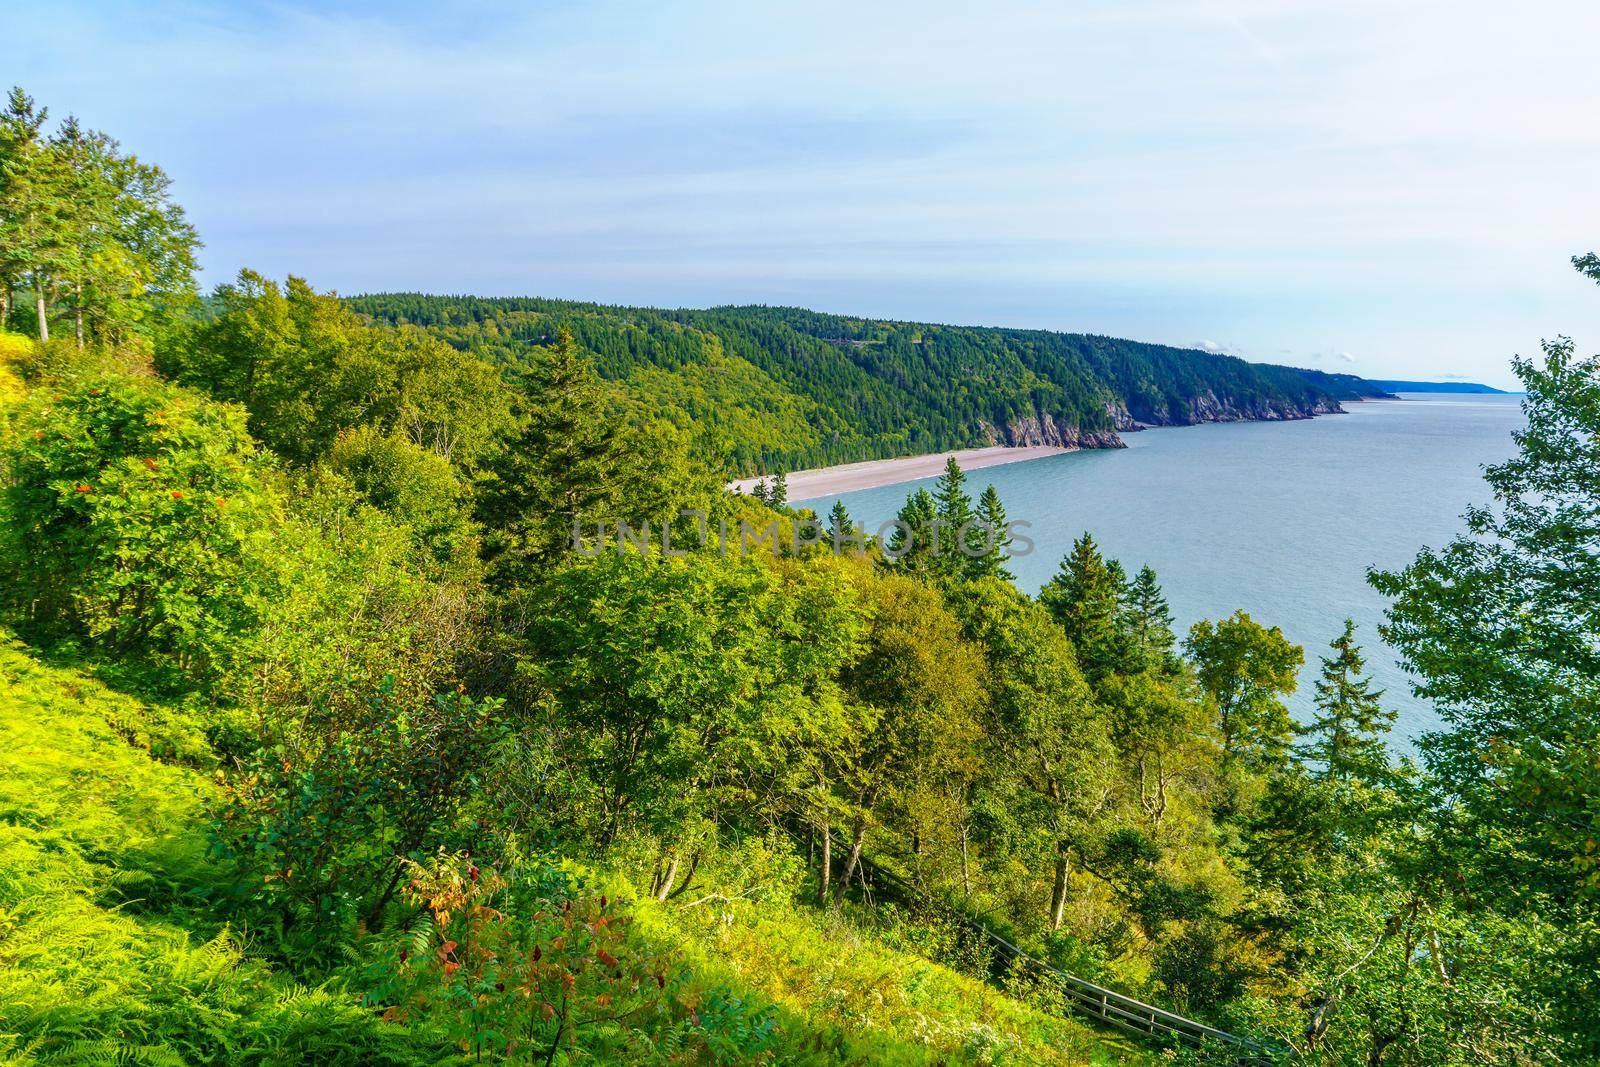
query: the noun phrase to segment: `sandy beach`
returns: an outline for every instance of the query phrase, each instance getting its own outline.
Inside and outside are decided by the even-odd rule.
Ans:
[[[942,472],[948,459],[952,457],[967,471],[1056,455],[1071,450],[1053,446],[1030,446],[1020,447],[993,446],[901,458],[859,462],[830,467],[792,472],[787,475],[788,499],[792,502],[800,502],[852,491],[908,482],[938,475]],[[729,483],[730,489],[748,493],[761,478],[748,478]]]

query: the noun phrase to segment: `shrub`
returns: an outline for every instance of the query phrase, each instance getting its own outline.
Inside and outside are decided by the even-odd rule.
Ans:
[[[245,429],[242,412],[174,386],[129,376],[79,379],[59,391],[39,389],[20,407],[7,452],[9,478],[0,507],[7,534],[0,546],[0,572],[8,609],[26,625],[54,635],[82,637],[94,646],[205,679],[216,676],[254,621],[254,602],[271,579],[260,547],[278,519],[278,500],[262,481],[262,460]]]

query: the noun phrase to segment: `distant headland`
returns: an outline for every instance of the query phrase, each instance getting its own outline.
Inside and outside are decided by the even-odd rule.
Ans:
[[[1370,384],[1386,391],[1395,393],[1408,392],[1450,393],[1461,394],[1492,394],[1509,395],[1508,391],[1478,383],[1466,382],[1435,382],[1367,379]]]

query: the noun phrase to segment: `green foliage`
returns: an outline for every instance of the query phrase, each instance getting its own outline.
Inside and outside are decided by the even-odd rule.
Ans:
[[[0,776],[0,967],[0,1055],[31,1063],[81,1063],[124,1056],[135,1062],[438,1064],[441,1051],[425,1029],[407,1033],[379,1022],[336,983],[305,986],[283,981],[248,952],[247,939],[212,921],[206,901],[216,888],[199,829],[211,784],[187,769],[161,765],[123,739],[133,722],[170,723],[177,713],[138,703],[73,672],[42,666],[9,640],[0,645],[0,745],[7,754],[6,774]]]
[[[801,772],[789,762],[834,744],[843,718],[834,676],[852,652],[860,629],[859,610],[839,574],[830,569],[786,562],[781,565],[703,555],[684,560],[608,552],[592,560],[577,562],[550,575],[519,609],[530,658],[523,662],[524,683],[537,695],[549,694],[550,738],[560,762],[563,817],[603,844],[615,838],[625,816],[659,832],[686,831],[720,807],[766,803],[765,791]]]
[[[1287,753],[1295,727],[1282,698],[1296,691],[1298,670],[1304,661],[1303,650],[1289,642],[1277,627],[1265,628],[1241,611],[1215,623],[1203,620],[1192,627],[1184,648],[1193,664],[1199,681],[1216,710],[1223,749],[1228,755],[1263,766],[1281,762]]]
[[[1334,655],[1322,657],[1322,674],[1316,684],[1316,705],[1320,713],[1300,731],[1308,740],[1297,749],[1298,756],[1319,765],[1324,776],[1337,780],[1352,778],[1368,782],[1380,780],[1388,773],[1389,765],[1385,737],[1397,714],[1380,706],[1381,692],[1373,690],[1369,679],[1364,676],[1365,660],[1355,640],[1355,624],[1347,619],[1343,631],[1330,645]]]
[[[458,348],[512,366],[568,330],[605,378],[621,382],[655,414],[717,446],[737,476],[993,444],[997,440],[1020,440],[1041,424],[1059,427],[1061,443],[1111,444],[1131,420],[1161,425],[1197,422],[1216,410],[1263,416],[1305,415],[1372,390],[1351,377],[1247,363],[1232,357],[1088,335],[857,319],[792,308],[740,307],[669,311],[525,298],[444,297],[401,293],[352,297],[350,306],[380,321],[418,326]]]
[[[266,462],[245,429],[240,411],[181,388],[148,379],[91,378],[36,391],[18,411],[7,455],[8,477],[3,500],[6,536],[0,548],[6,609],[18,622],[46,633],[82,637],[100,648],[207,679],[220,673],[234,657],[242,633],[254,626],[259,601],[274,581],[263,550],[281,516],[282,501],[263,473]]]
[[[325,708],[287,729],[243,761],[225,787],[214,814],[214,851],[230,863],[240,881],[237,891],[252,898],[249,913],[275,934],[276,948],[297,962],[331,963],[330,951],[353,934],[358,921],[377,928],[400,883],[405,861],[458,842],[481,754],[495,736],[498,701],[477,702],[454,692],[417,705],[397,700],[387,685],[372,696],[360,715]]]
[[[1395,599],[1382,632],[1420,681],[1416,692],[1434,701],[1447,727],[1419,741],[1424,759],[1459,809],[1444,823],[1451,838],[1450,858],[1470,887],[1493,901],[1508,919],[1541,919],[1566,932],[1541,944],[1545,966],[1567,1005],[1596,997],[1594,959],[1600,950],[1600,767],[1594,756],[1600,745],[1600,655],[1600,497],[1593,473],[1600,468],[1600,358],[1578,359],[1569,340],[1546,343],[1543,360],[1513,363],[1527,390],[1526,427],[1515,435],[1518,453],[1484,473],[1495,503],[1466,513],[1467,532],[1440,550],[1424,550],[1405,570],[1371,575],[1374,587]],[[1561,1021],[1576,1057],[1600,1055],[1600,1024],[1592,1011],[1573,1009]]]
[[[284,287],[251,271],[241,271],[236,284],[220,286],[211,300],[210,314],[165,334],[156,350],[157,368],[164,374],[222,399],[244,405],[252,434],[279,455],[302,465],[325,455],[341,434],[368,425],[384,436],[396,435],[470,473],[494,456],[511,427],[510,394],[496,369],[413,331],[375,329],[365,324],[335,297],[315,292],[303,279],[290,277]]]

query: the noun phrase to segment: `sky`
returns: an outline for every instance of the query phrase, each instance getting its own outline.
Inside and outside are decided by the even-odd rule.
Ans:
[[[1097,332],[1377,377],[1463,378],[1510,386],[1509,358],[1561,333],[1600,350],[1600,292],[1567,265],[1572,254],[1600,248],[1600,4],[1584,0],[1521,3],[1414,0],[1124,0],[1107,3],[695,3],[108,3],[8,0],[0,80],[22,85],[58,117],[71,113],[166,169],[204,240],[204,283],[224,282],[243,266],[346,293],[392,290],[561,297],[665,307],[764,302],[879,317]]]

